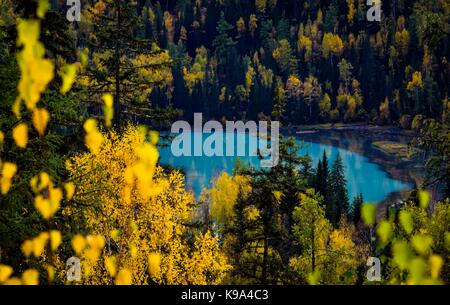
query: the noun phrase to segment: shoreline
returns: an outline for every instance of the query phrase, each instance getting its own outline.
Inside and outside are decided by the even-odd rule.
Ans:
[[[282,128],[282,134],[288,136],[301,137],[308,141],[316,143],[334,146],[357,153],[367,158],[373,163],[378,165],[390,178],[404,182],[413,184],[420,181],[419,177],[407,175],[402,171],[398,171],[399,167],[409,171],[413,168],[417,170],[413,172],[420,172],[424,167],[422,160],[416,157],[407,160],[374,145],[372,143],[384,140],[390,136],[404,139],[396,139],[392,141],[393,143],[408,144],[406,139],[412,140],[416,135],[414,132],[402,130],[396,127],[382,126],[376,126],[364,124],[349,124],[341,125],[302,125]],[[350,145],[352,140],[362,142],[356,145]],[[341,136],[346,133],[347,137],[337,137]],[[354,137],[350,140],[349,133]],[[392,166],[395,163],[396,167]]]
[[[283,127],[281,133],[288,136],[300,137],[306,141],[339,147],[359,154],[365,157],[371,162],[380,167],[390,178],[404,182],[411,185],[411,189],[397,192],[390,193],[384,200],[377,202],[377,215],[384,215],[391,204],[396,203],[407,198],[413,187],[420,184],[423,178],[424,168],[423,160],[416,156],[410,159],[406,159],[399,156],[374,145],[375,142],[390,142],[393,144],[398,144],[407,145],[416,136],[416,132],[402,130],[396,127],[388,126],[374,126],[366,124],[339,124],[337,125],[325,124],[323,125],[307,125]]]

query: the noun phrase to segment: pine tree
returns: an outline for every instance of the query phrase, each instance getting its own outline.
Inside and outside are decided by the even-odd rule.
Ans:
[[[355,197],[351,208],[351,221],[356,225],[358,224],[361,219],[361,210],[363,203],[363,194],[361,193]]]
[[[232,30],[234,27],[226,21],[223,11],[222,11],[220,16],[221,16],[216,29],[217,29],[218,33],[214,39],[212,44],[215,49],[215,55],[219,66],[224,66],[227,64],[230,50],[236,43],[228,34],[228,31]]]
[[[349,202],[346,183],[347,184],[344,171],[344,167],[342,159],[339,152],[338,153],[332,167],[330,174],[330,204],[331,202],[329,213],[330,220],[335,227],[339,222],[341,216],[347,216],[348,214]]]
[[[325,14],[324,26],[324,30],[327,32],[334,32],[335,27],[338,21],[338,2],[335,0],[333,0]]]
[[[312,163],[312,158],[308,155],[306,155],[304,160],[302,161],[301,168],[301,174],[305,182],[305,185],[308,187],[313,187],[314,173],[314,171]]]
[[[169,65],[171,61],[167,52],[160,49],[153,41],[137,38],[135,33],[144,26],[138,14],[134,3],[117,0],[111,1],[102,0],[93,5],[88,7],[89,17],[84,19],[93,22],[86,25],[90,30],[84,43],[88,46],[93,58],[92,64],[88,66],[84,74],[84,79],[88,89],[90,102],[98,103],[103,93],[114,93],[114,125],[119,126],[125,112],[131,115],[148,113],[148,98],[154,87],[165,84],[172,77]]]
[[[328,158],[326,152],[324,150],[322,160],[319,160],[318,165],[316,171],[315,183],[315,187],[316,191],[320,193],[323,197],[324,198],[323,202],[324,202],[326,206],[329,206],[329,175],[330,173],[328,163]]]

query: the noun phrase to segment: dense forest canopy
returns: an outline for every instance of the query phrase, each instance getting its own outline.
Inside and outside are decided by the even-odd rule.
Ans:
[[[154,41],[163,49],[167,49],[173,61],[172,69],[173,79],[162,87],[152,92],[149,102],[156,108],[170,105],[183,111],[184,118],[191,120],[194,112],[203,112],[207,118],[224,119],[255,119],[262,116],[279,118],[286,124],[305,124],[323,122],[347,122],[364,121],[379,124],[394,124],[409,128],[416,115],[437,118],[448,114],[449,77],[448,44],[450,3],[446,0],[433,1],[415,0],[381,1],[382,17],[380,21],[368,21],[367,14],[372,6],[361,0],[296,1],[278,0],[235,1],[230,0],[174,1],[123,1],[135,18],[139,19],[140,27],[130,27],[125,20],[120,21],[123,27],[137,38]],[[97,1],[91,4],[86,1],[80,22],[73,26],[79,45],[87,45],[94,34],[101,43],[103,28],[91,28],[95,19],[88,18],[91,5],[99,14],[108,15],[108,7]],[[53,1],[64,12],[68,7]],[[127,53],[124,43],[122,52]]]

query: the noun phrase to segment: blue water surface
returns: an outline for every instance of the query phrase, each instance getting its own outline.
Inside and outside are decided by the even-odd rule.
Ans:
[[[234,156],[205,156],[212,151],[207,149],[203,150],[200,143],[204,143],[210,134],[199,132],[184,133],[182,138],[172,140],[176,144],[160,148],[161,164],[183,169],[186,177],[186,186],[193,191],[196,196],[200,195],[202,188],[207,188],[211,186],[211,182],[225,170],[230,175],[238,157],[244,164],[259,168],[261,163],[254,151],[251,155],[249,142],[257,143],[257,138],[247,133],[223,133],[222,140],[224,154],[226,154],[226,139],[234,136]],[[371,163],[369,159],[357,153],[333,146],[303,141],[299,135],[296,140],[302,145],[299,154],[311,156],[315,168],[324,151],[328,154],[330,168],[339,152],[345,167],[349,199],[353,199],[357,194],[362,193],[365,201],[376,203],[384,200],[390,193],[407,190],[412,187],[408,183],[393,179],[376,164]],[[192,156],[178,156],[179,151],[174,150],[173,147],[190,150]],[[237,148],[245,147],[245,156],[237,156]],[[199,144],[196,151],[203,156],[194,156],[195,143]],[[179,141],[187,139],[191,140],[183,143]],[[187,149],[182,144],[190,145]],[[202,140],[196,142],[195,137]]]

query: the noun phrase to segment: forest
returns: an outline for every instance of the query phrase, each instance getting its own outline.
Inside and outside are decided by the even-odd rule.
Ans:
[[[345,0],[99,0],[73,1],[72,6],[61,0],[0,0],[0,284],[21,285],[214,285],[227,284],[250,285],[381,285],[446,285],[450,284],[450,65],[449,60],[450,0],[399,0],[385,1]],[[347,186],[351,179],[345,157],[338,152],[333,158],[323,150],[315,163],[311,156],[297,154],[303,144],[288,136],[280,136],[279,163],[271,168],[255,168],[237,159],[231,172],[222,171],[197,196],[187,187],[184,170],[161,162],[163,137],[175,120],[193,121],[194,113],[202,113],[205,120],[230,121],[278,121],[288,130],[306,126],[369,126],[413,135],[408,146],[422,158],[424,179],[410,190],[401,205],[390,205],[382,211],[376,203],[366,202],[362,192],[351,198]],[[368,258],[376,258],[382,266],[372,279],[369,274]],[[368,20],[368,11],[379,5],[381,20]]]

